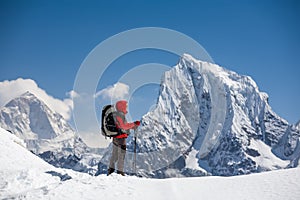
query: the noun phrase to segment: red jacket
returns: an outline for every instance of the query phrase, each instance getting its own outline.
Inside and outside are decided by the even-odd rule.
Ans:
[[[136,125],[133,123],[128,123],[121,118],[123,117],[117,116],[116,117],[117,122],[116,123],[118,128],[125,130],[129,130],[134,128]],[[116,110],[124,114],[124,120],[125,118],[125,114],[127,114],[127,101],[123,100],[116,102]],[[114,138],[127,138],[128,136],[129,135],[125,133],[117,136]]]

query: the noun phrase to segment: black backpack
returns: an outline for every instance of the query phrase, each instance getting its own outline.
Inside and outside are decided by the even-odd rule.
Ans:
[[[116,123],[116,117],[117,113],[113,105],[107,105],[103,107],[102,112],[101,129],[102,135],[104,135],[106,137],[114,137],[120,135],[120,129],[117,128]]]

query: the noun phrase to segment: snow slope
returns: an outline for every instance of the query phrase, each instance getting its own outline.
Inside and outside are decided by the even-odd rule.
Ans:
[[[208,177],[186,178],[154,179],[131,177],[128,176],[124,177],[114,174],[110,176],[101,175],[96,177],[70,170],[56,168],[48,164],[24,148],[22,141],[10,133],[0,128],[0,189],[0,199],[26,199],[30,200],[49,199],[57,200],[74,199],[82,200],[87,199],[105,199],[109,200],[118,199],[128,200],[141,199],[147,200],[190,199],[207,199],[234,200],[236,199],[263,200],[300,199],[300,168],[281,170],[264,173],[231,177]]]
[[[73,198],[76,194],[76,199],[126,199],[131,200],[136,199],[151,200],[195,199],[207,199],[212,200],[216,199],[225,200],[238,200],[242,199],[247,200],[259,200],[264,199],[264,200],[300,199],[300,193],[299,187],[300,169],[292,169],[260,174],[226,178],[222,177],[183,178],[174,178],[161,180],[157,179],[153,179],[130,177],[122,177],[115,175],[108,177],[102,175],[97,177],[93,177],[85,179],[73,179],[68,181],[51,191],[47,195],[54,199],[66,199]]]
[[[45,185],[53,183],[54,180],[51,179],[51,175],[43,174],[43,172],[53,169],[53,167],[45,162],[40,158],[36,156],[30,152],[25,148],[25,143],[20,139],[14,135],[0,128],[0,164],[0,199],[3,199],[5,197],[11,197],[25,192],[34,188],[40,188]],[[40,194],[39,190],[36,195]]]

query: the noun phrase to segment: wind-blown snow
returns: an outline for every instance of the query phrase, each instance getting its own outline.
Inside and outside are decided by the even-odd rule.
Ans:
[[[26,199],[30,200],[51,199],[55,200],[76,199],[80,200],[91,199],[104,199],[111,200],[116,199],[129,200],[140,199],[149,200],[199,199],[204,199],[237,200],[241,199],[248,200],[265,200],[300,199],[300,168],[281,170],[264,173],[232,177],[209,177],[187,178],[154,179],[131,177],[128,176],[124,177],[114,174],[110,176],[101,175],[96,177],[70,170],[56,168],[46,163],[23,147],[23,143],[17,138],[10,133],[0,128],[0,189],[0,199]]]

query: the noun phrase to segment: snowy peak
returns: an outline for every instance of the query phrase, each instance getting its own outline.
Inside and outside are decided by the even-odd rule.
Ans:
[[[0,126],[5,129],[9,130],[17,136],[22,139],[26,142],[29,149],[38,152],[48,150],[48,147],[57,148],[57,146],[50,144],[54,139],[56,142],[61,141],[67,140],[75,136],[74,132],[70,126],[61,115],[51,110],[44,102],[39,99],[33,94],[29,92],[27,92],[16,98],[7,103],[0,111]],[[42,148],[47,146],[47,149]]]
[[[96,170],[92,167],[96,164],[90,163],[90,161],[100,159],[98,155],[94,155],[88,152],[91,151],[79,137],[75,133],[71,127],[67,122],[60,114],[53,111],[42,101],[33,94],[29,92],[27,92],[7,103],[0,111],[0,127],[10,131],[12,133],[25,142],[26,148],[34,153],[49,163],[57,167],[70,168],[79,171],[84,171],[92,174]]]
[[[21,95],[22,98],[31,99],[38,99],[35,95],[28,91],[27,91]]]
[[[137,166],[141,175],[159,178],[185,176],[201,176],[210,174],[228,176],[253,173],[289,167],[295,167],[299,165],[300,151],[299,141],[300,131],[272,111],[268,103],[268,94],[259,91],[258,87],[251,77],[238,74],[215,64],[197,60],[188,54],[184,54],[176,66],[164,73],[162,80],[156,108],[142,117],[142,125],[139,129]],[[102,159],[103,163],[108,163],[108,154]],[[129,149],[133,149],[133,144],[129,138]],[[131,166],[129,159],[126,166]]]
[[[139,163],[141,170],[147,169],[154,176],[169,177],[168,172],[170,167],[178,173],[187,176],[195,176],[202,173],[204,168],[209,174],[218,175],[230,175],[245,174],[287,167],[292,162],[297,163],[298,153],[297,149],[300,133],[274,112],[268,104],[268,94],[260,92],[258,87],[251,77],[238,74],[214,64],[197,60],[188,54],[184,54],[180,59],[177,65],[163,75],[157,106],[154,110],[144,116],[142,125],[140,129],[139,152],[160,152],[154,156],[144,155]],[[198,167],[191,169],[187,164],[187,157],[190,164],[191,158],[195,159],[193,163],[198,163]],[[162,161],[157,164],[157,160]],[[142,173],[147,174],[144,170]]]
[[[63,118],[60,114],[52,111],[45,103],[40,100],[33,94],[29,92],[26,92],[19,97],[12,100],[4,106],[1,110],[0,117],[0,121],[2,125],[6,125],[6,129],[7,128],[12,131],[22,139],[49,139],[54,138],[58,136],[67,131],[72,131],[72,129]]]
[[[191,76],[194,79],[199,79],[204,76],[207,76],[208,74],[212,75],[215,79],[217,79],[224,85],[232,89],[241,89],[246,87],[247,86],[251,86],[257,93],[258,91],[258,87],[254,80],[251,77],[247,76],[240,75],[232,71],[230,71],[216,64],[210,63],[195,59],[195,58],[188,54],[184,54],[180,59],[180,60],[177,66],[174,66],[188,71],[192,76],[194,74],[192,73],[198,72],[200,76],[200,77]]]

